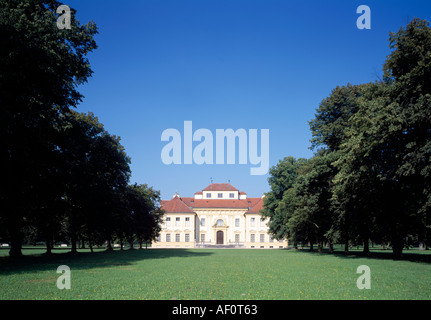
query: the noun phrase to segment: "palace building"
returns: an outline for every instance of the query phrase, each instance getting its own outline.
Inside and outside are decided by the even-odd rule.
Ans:
[[[152,243],[152,247],[157,248],[205,248],[212,247],[235,248],[286,248],[288,244],[287,240],[277,241],[269,234],[267,224],[269,220],[261,216],[260,211],[263,207],[263,198],[248,198],[246,193],[238,190],[229,183],[213,183],[201,191],[195,193],[193,197],[185,197],[175,194],[171,200],[161,200],[161,207],[165,212],[161,232],[157,240]]]

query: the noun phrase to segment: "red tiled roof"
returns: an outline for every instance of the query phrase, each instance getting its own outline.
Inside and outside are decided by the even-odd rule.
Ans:
[[[186,203],[182,201],[180,197],[175,197],[168,201],[161,201],[161,209],[162,209],[167,213],[194,213]]]
[[[248,209],[247,213],[260,213],[260,210],[263,209],[263,200],[262,198],[234,199],[196,199],[192,197],[175,197],[170,200],[162,200],[161,203],[162,209],[167,213],[194,213],[193,208],[221,208],[244,209]]]
[[[263,206],[264,202],[262,198],[260,198],[258,202],[250,209],[246,212],[249,213],[260,213],[260,210],[264,209],[263,208]]]
[[[256,205],[260,198],[249,198],[240,200],[236,199],[232,200],[224,199],[212,199],[208,200],[204,199],[194,199],[194,201],[190,203],[190,206],[194,208],[241,208],[246,209],[251,208]]]
[[[239,191],[229,183],[211,183],[209,186],[202,190],[205,191]]]
[[[194,204],[195,198],[193,197],[182,197],[181,200],[189,207],[193,207],[193,202]]]

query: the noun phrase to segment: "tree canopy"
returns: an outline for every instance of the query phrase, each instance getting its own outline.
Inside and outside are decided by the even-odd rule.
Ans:
[[[270,230],[277,235],[277,230],[284,230],[283,235],[297,241],[316,243],[320,246],[323,241],[331,244],[337,242],[345,243],[348,251],[348,243],[362,243],[367,254],[369,241],[385,244],[390,243],[395,257],[400,257],[407,239],[430,246],[431,152],[431,31],[428,21],[415,18],[404,28],[389,35],[389,45],[392,51],[383,66],[383,80],[365,84],[338,86],[320,104],[310,124],[312,135],[311,148],[315,150],[315,155],[307,161],[303,174],[291,174],[291,169],[278,165],[270,170],[269,182],[271,189],[262,214],[274,218]],[[288,184],[273,184],[285,175],[292,177]]]
[[[109,133],[92,113],[79,113],[73,110],[84,99],[77,86],[84,84],[93,73],[87,55],[97,48],[94,36],[99,32],[94,22],[82,25],[76,17],[76,11],[72,9],[70,29],[59,29],[57,25],[59,1],[50,0],[0,0],[0,136],[0,157],[3,169],[0,186],[0,238],[11,244],[10,256],[20,256],[23,239],[44,240],[49,254],[55,239],[67,239],[72,245],[72,251],[76,252],[76,244],[78,239],[94,244],[108,240],[124,231],[119,229],[133,212],[136,220],[128,232],[142,240],[148,241],[154,237],[158,230],[156,224],[160,216],[158,192],[145,185],[129,185],[130,173],[130,160],[120,142],[120,138]]]

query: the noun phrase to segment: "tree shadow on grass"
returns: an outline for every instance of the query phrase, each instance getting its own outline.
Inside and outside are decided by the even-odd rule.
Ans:
[[[401,258],[394,258],[392,251],[388,250],[387,251],[370,249],[370,253],[366,254],[361,251],[350,251],[347,253],[341,250],[335,250],[332,254],[328,249],[324,249],[321,253],[316,250],[311,252],[307,249],[298,249],[294,251],[300,252],[304,252],[325,255],[332,255],[342,259],[355,259],[359,258],[372,259],[385,260],[402,261],[406,261],[424,263],[431,263],[431,252],[424,252],[420,253],[416,250],[404,250]]]
[[[25,255],[19,258],[0,257],[0,275],[5,275],[31,273],[56,270],[59,265],[66,265],[72,270],[83,270],[97,268],[128,266],[142,260],[158,259],[173,258],[173,257],[182,258],[201,257],[213,254],[212,252],[202,250],[178,249],[137,249],[133,250],[121,250],[92,252],[80,252],[73,254],[69,252],[57,253],[50,255]]]

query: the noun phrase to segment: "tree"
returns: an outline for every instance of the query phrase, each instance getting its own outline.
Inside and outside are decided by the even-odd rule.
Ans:
[[[142,248],[142,243],[155,240],[160,231],[160,225],[162,216],[162,212],[160,210],[160,192],[155,190],[151,187],[149,187],[145,184],[138,185],[139,184],[128,185],[128,207],[131,223],[129,226],[133,228],[131,233],[129,230],[131,236],[139,242],[139,248]]]
[[[73,13],[71,21],[71,29],[59,30],[56,26],[57,15],[56,8],[61,4],[57,1],[39,0],[0,0],[0,134],[2,138],[0,145],[0,157],[3,170],[0,189],[0,214],[7,228],[6,233],[11,243],[10,256],[21,256],[22,229],[27,216],[35,206],[40,206],[35,201],[42,190],[49,165],[53,163],[57,152],[55,141],[56,126],[62,113],[77,105],[83,97],[77,90],[77,86],[87,81],[92,73],[86,55],[97,47],[93,38],[97,31],[95,24],[81,25]]]
[[[372,84],[353,85],[349,83],[345,86],[337,86],[328,97],[322,100],[319,107],[316,111],[315,118],[309,121],[310,129],[312,134],[311,145],[311,149],[315,149],[323,148],[329,151],[335,151],[339,150],[346,139],[346,129],[350,126],[349,121],[353,115],[357,113],[360,107],[358,98],[362,96],[367,89]]]
[[[287,211],[283,210],[286,207],[281,208],[277,210],[286,191],[293,187],[300,167],[306,164],[307,160],[302,158],[296,159],[293,157],[286,157],[275,166],[270,168],[268,181],[271,188],[271,191],[265,194],[264,201],[264,207],[261,213],[263,217],[270,217],[269,226],[269,232],[277,239],[285,239],[288,235],[288,231],[285,226]]]
[[[391,85],[388,93],[391,103],[385,111],[388,115],[393,115],[402,120],[397,127],[391,127],[392,141],[396,141],[400,146],[394,155],[399,161],[394,172],[389,173],[404,185],[402,191],[408,207],[415,219],[412,224],[415,229],[419,227],[418,233],[420,238],[429,244],[429,236],[431,225],[431,29],[428,21],[415,18],[404,28],[400,28],[399,32],[390,34],[390,48],[393,50],[384,64],[384,81]]]
[[[339,198],[344,197],[346,205],[355,206],[368,213],[361,221],[374,220],[375,232],[380,238],[390,240],[395,258],[401,256],[405,239],[408,235],[420,233],[425,239],[429,222],[429,181],[431,147],[431,91],[430,87],[431,65],[431,30],[428,22],[414,18],[406,27],[390,35],[390,46],[393,50],[386,60],[384,67],[384,83],[369,88],[368,99],[361,99],[362,106],[352,119],[350,128],[347,133],[348,139],[343,147],[342,154],[338,163],[340,170],[337,180]]]
[[[65,197],[68,203],[67,210],[68,232],[72,242],[72,252],[76,252],[76,243],[78,236],[91,242],[95,238],[99,238],[105,236],[107,240],[112,233],[117,216],[121,215],[124,205],[124,196],[130,176],[130,159],[125,152],[119,137],[109,134],[95,116],[91,113],[87,114],[71,111],[65,116],[64,141],[59,145],[63,159],[64,183]]]
[[[337,161],[340,156],[340,152],[348,139],[348,131],[351,125],[351,120],[361,107],[360,101],[373,85],[371,82],[370,84],[338,86],[334,89],[328,97],[322,100],[316,112],[314,119],[309,122],[312,135],[311,148],[317,151],[316,155],[322,159],[333,162]],[[323,179],[320,190],[321,195],[325,194],[325,208],[327,212],[331,211],[331,217],[332,221],[327,231],[327,235],[332,241],[341,241],[345,243],[345,251],[348,252],[348,243],[350,239],[357,237],[357,231],[352,230],[352,224],[353,220],[347,215],[352,213],[352,208],[347,208],[346,204],[339,202],[343,199],[336,197],[326,198],[331,193],[332,195],[334,186],[332,179],[337,175],[339,168],[335,167],[332,163],[326,162],[324,166],[318,165],[316,170],[323,169],[321,178]],[[319,154],[319,150],[324,150],[324,153]],[[358,215],[363,213],[360,209]],[[348,194],[354,198],[357,196]],[[325,172],[330,175],[325,176]],[[368,249],[364,247],[365,252]]]
[[[298,242],[310,242],[310,250],[313,250],[313,244],[317,242],[320,253],[323,249],[324,242],[329,241],[332,249],[333,237],[328,233],[333,223],[334,215],[331,204],[332,190],[332,179],[335,173],[332,163],[334,153],[328,152],[322,150],[312,158],[298,170],[298,174],[292,187],[286,190],[281,201],[276,209],[277,216],[285,218],[281,226],[285,231],[285,235],[294,242],[294,247],[297,247]],[[274,223],[280,224],[279,220]]]

